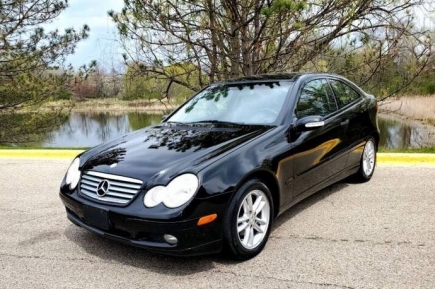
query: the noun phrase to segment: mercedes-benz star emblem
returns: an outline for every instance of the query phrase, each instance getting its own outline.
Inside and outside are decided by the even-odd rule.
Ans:
[[[98,184],[96,192],[99,197],[102,197],[106,195],[109,190],[110,186],[110,184],[108,180],[103,180]]]

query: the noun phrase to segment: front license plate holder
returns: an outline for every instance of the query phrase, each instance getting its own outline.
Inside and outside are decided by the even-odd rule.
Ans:
[[[84,221],[90,225],[105,230],[109,230],[110,226],[108,214],[107,210],[94,207],[86,206],[86,204],[83,208],[84,217]]]

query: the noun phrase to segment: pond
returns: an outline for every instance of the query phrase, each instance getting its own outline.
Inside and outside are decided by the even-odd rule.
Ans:
[[[56,129],[39,144],[44,147],[91,147],[106,141],[111,140],[143,127],[161,122],[162,115],[155,114],[135,113],[129,113],[121,115],[115,115],[102,113],[98,114],[84,113],[72,113],[66,121],[61,126]],[[405,120],[393,116],[381,114],[379,117],[379,125],[381,132],[381,139],[380,144],[382,147],[395,148],[415,148],[429,146],[435,146],[435,127],[418,122]]]
[[[116,115],[105,113],[100,113],[96,114],[90,113],[71,113],[67,121],[52,133],[42,144],[43,147],[67,147],[71,148],[76,147],[91,147],[110,140],[115,139],[135,130],[154,124],[161,122],[162,115],[156,114],[134,113],[129,113],[121,115]]]
[[[397,116],[385,114],[379,114],[378,123],[381,135],[380,142],[380,147],[395,148],[410,148],[431,147],[435,147],[435,126],[424,124],[420,122],[411,120],[406,120]]]

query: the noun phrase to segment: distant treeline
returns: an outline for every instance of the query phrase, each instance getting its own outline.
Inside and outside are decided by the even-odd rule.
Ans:
[[[107,98],[112,97],[127,100],[136,100],[140,99],[149,101],[161,99],[166,99],[175,103],[179,103],[185,100],[196,91],[183,85],[163,78],[156,74],[140,74],[140,68],[128,67],[126,73],[119,73],[114,70],[107,70],[97,66],[84,78],[76,77],[69,93],[65,93],[59,95],[59,99],[73,99],[78,101],[91,98]],[[430,95],[435,94],[435,65],[420,74],[413,79],[408,78],[405,70],[409,69],[407,65],[393,61],[389,65],[379,68],[379,71],[375,72],[370,80],[362,84],[358,82],[361,76],[353,72],[352,66],[360,66],[362,60],[356,56],[343,59],[336,59],[334,63],[334,67],[341,65],[340,71],[347,70],[343,75],[362,86],[366,91],[375,95],[379,98],[393,95],[397,96],[408,95]],[[304,71],[322,71],[334,73],[335,70],[327,69],[328,61],[322,61],[318,66],[323,66],[323,69],[307,69]],[[170,71],[184,70],[181,67],[174,66],[166,68]],[[191,77],[190,81],[191,87],[196,87],[195,77]],[[195,66],[190,65],[192,69]]]

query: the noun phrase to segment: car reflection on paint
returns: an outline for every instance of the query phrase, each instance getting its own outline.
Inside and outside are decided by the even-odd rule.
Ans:
[[[72,163],[61,183],[60,196],[66,208],[68,218],[75,224],[99,235],[121,242],[161,253],[184,256],[218,252],[224,249],[237,259],[244,260],[257,255],[264,247],[268,239],[274,219],[299,201],[327,186],[349,176],[366,182],[373,176],[379,139],[376,99],[343,77],[326,74],[282,74],[255,76],[211,85],[192,97],[160,123],[137,131],[110,142],[104,143],[81,154]]]

